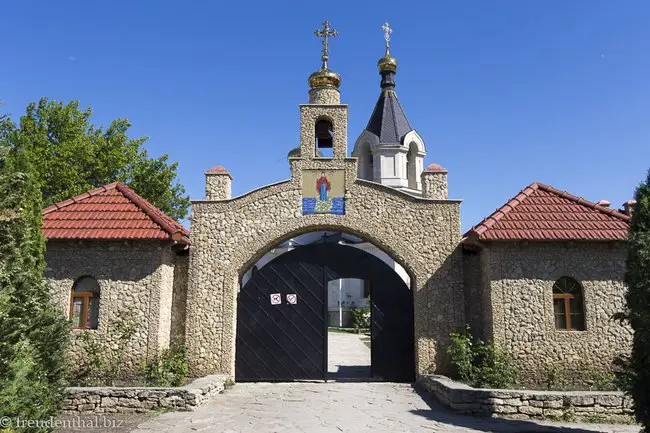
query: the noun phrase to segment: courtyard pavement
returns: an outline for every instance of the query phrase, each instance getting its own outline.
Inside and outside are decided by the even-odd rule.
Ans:
[[[328,375],[335,380],[326,383],[312,382],[277,383],[239,383],[195,412],[170,412],[144,422],[133,432],[140,433],[190,432],[221,433],[264,433],[268,432],[295,433],[299,432],[314,433],[344,432],[357,433],[373,432],[407,433],[411,432],[444,433],[488,432],[521,433],[590,433],[599,432],[622,433],[637,433],[640,429],[635,426],[555,423],[478,418],[454,414],[436,403],[428,394],[409,384],[353,381],[369,375],[370,352],[359,334],[329,333]]]
[[[328,332],[328,378],[334,380],[370,378],[371,351],[369,347],[363,343],[362,338],[368,338],[361,334]]]
[[[274,432],[291,433],[304,432],[311,433],[348,432],[352,433],[389,432],[442,432],[504,432],[508,433],[543,432],[553,433],[638,432],[640,428],[633,426],[584,425],[503,420],[471,417],[453,414],[410,385],[378,382],[330,382],[324,383],[248,383],[238,384],[195,412],[172,412],[164,414],[143,423],[133,432],[142,433],[184,432],[256,433]]]

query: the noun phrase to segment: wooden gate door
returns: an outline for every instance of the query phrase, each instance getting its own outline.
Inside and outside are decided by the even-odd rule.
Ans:
[[[335,244],[317,244],[298,248],[282,255],[263,266],[241,289],[238,298],[236,354],[236,381],[281,381],[327,379],[327,282],[341,278],[357,278],[371,281],[371,348],[372,375],[388,381],[411,382],[414,378],[413,309],[411,292],[395,270],[374,255],[357,248]]]

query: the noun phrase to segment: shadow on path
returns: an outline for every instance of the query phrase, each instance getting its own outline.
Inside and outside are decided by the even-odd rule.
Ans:
[[[480,417],[455,413],[438,402],[433,395],[417,384],[413,384],[413,389],[431,409],[426,410],[422,409],[409,411],[414,414],[423,417],[428,420],[478,431],[489,432],[544,433],[595,433],[619,431],[627,432],[640,430],[634,426],[626,425],[606,426],[602,424],[586,425],[575,424],[575,426],[559,425],[549,425],[550,421],[536,421],[514,420],[499,418]]]
[[[328,380],[346,380],[359,381],[364,380],[366,381],[370,379],[371,368],[370,365],[339,365],[336,372],[328,371]]]

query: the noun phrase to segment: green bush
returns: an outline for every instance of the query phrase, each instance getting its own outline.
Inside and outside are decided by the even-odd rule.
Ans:
[[[478,388],[510,388],[516,385],[518,377],[518,371],[509,353],[504,349],[493,344],[485,342],[472,336],[470,328],[467,324],[463,331],[450,333],[451,344],[448,350],[452,363],[460,380]]]
[[[569,382],[568,378],[568,374],[566,370],[555,365],[551,365],[546,369],[544,381],[544,387],[548,390],[565,390]]]
[[[355,307],[351,309],[353,321],[353,326],[358,333],[361,329],[367,329],[370,327],[370,323],[371,315],[369,307]]]
[[[184,345],[179,345],[168,349],[164,349],[142,367],[142,371],[145,379],[148,384],[152,386],[180,386],[185,384],[189,371],[186,355],[186,350]]]
[[[619,389],[617,383],[615,375],[610,373],[601,372],[599,373],[595,373],[592,378],[592,383],[591,390],[600,391],[615,391]]]

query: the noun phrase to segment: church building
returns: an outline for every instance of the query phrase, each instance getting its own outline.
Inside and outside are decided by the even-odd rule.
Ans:
[[[343,315],[327,296],[343,289],[332,282],[344,281],[371,310],[371,376],[390,381],[412,381],[422,373],[451,373],[447,351],[450,333],[469,325],[477,335],[510,351],[525,383],[542,383],[552,369],[569,370],[577,382],[588,380],[589,375],[610,372],[616,356],[630,351],[632,330],[611,318],[624,307],[626,242],[633,202],[616,211],[605,200],[595,203],[543,183],[533,182],[466,233],[461,233],[460,200],[448,197],[448,171],[436,162],[425,166],[428,150],[396,96],[398,61],[389,51],[390,28],[386,25],[385,53],[378,63],[380,93],[374,107],[366,124],[348,154],[348,106],[341,102],[341,77],[329,67],[329,41],[337,34],[326,21],[316,34],[324,40],[320,68],[309,76],[308,101],[300,106],[300,146],[289,152],[290,178],[235,197],[231,195],[232,174],[220,166],[205,171],[205,197],[192,201],[191,232],[121,183],[109,184],[44,209],[43,228],[47,241],[47,276],[59,305],[73,323],[75,340],[88,331],[112,339],[117,325],[127,317],[138,323],[135,335],[128,343],[127,369],[135,369],[161,349],[174,344],[185,344],[192,377],[224,372],[238,381],[276,381],[327,378],[327,329]],[[73,356],[84,356],[77,345],[72,346]]]

